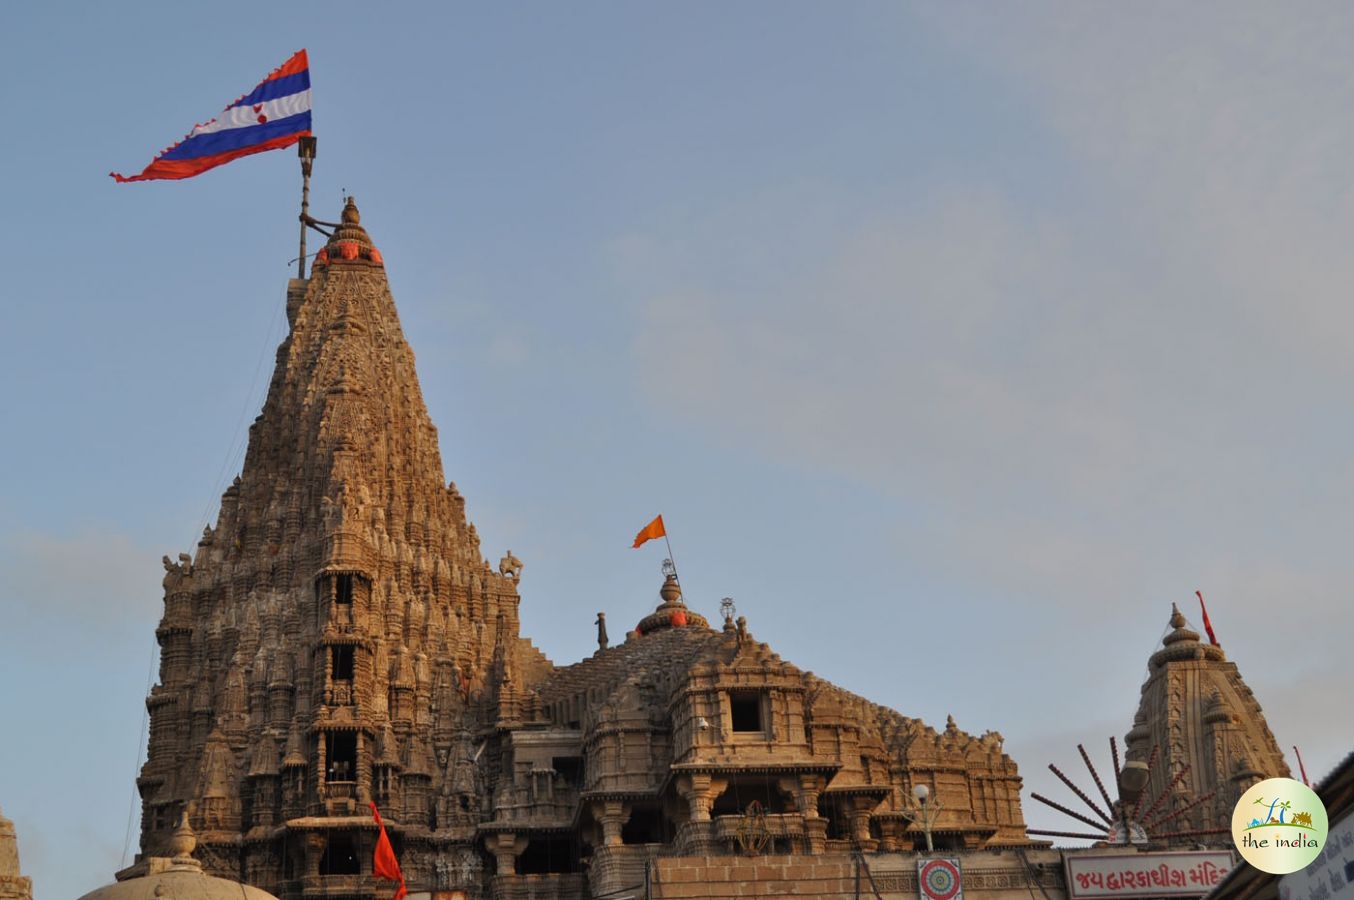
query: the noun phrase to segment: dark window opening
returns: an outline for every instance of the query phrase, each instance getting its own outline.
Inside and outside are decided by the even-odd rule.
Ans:
[[[355,780],[357,760],[357,742],[355,733],[329,733],[327,739],[328,781],[348,782]]]
[[[352,681],[354,676],[354,649],[352,645],[339,645],[331,647],[332,665],[332,677],[334,681]]]
[[[325,875],[354,875],[361,874],[359,858],[353,836],[346,834],[336,833],[329,837],[320,862],[320,874]]]
[[[553,757],[552,762],[552,767],[565,782],[571,787],[578,789],[582,787],[584,776],[584,760],[580,757]]]
[[[764,730],[762,722],[762,703],[760,694],[730,694],[730,701],[732,729],[735,733],[761,732]]]
[[[349,574],[341,574],[337,576],[336,585],[335,602],[339,604],[351,604],[353,601],[353,575]]]
[[[169,827],[169,808],[162,806],[158,806],[151,809],[151,828],[154,832]]]
[[[581,871],[580,859],[581,853],[577,841],[568,836],[554,837],[532,835],[526,848],[516,859],[516,873],[520,875],[568,873],[576,873]]]
[[[838,803],[831,799],[820,795],[818,802],[818,813],[820,818],[826,820],[827,824],[826,838],[834,840],[845,840],[851,837],[850,827],[848,818]]]
[[[659,809],[650,809],[641,808],[633,810],[629,819],[622,828],[621,836],[623,844],[665,843],[667,836],[666,821]]]
[[[760,779],[755,778],[734,778],[724,792],[715,800],[711,810],[712,815],[746,815],[754,802],[760,805],[762,812],[769,814],[781,814],[791,810],[785,796],[774,782],[768,779]]]

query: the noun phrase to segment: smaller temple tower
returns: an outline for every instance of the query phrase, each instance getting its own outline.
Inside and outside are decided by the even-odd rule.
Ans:
[[[0,900],[32,900],[32,888],[31,879],[21,875],[16,836],[13,823],[3,815],[0,809]]]
[[[1199,633],[1189,628],[1184,615],[1173,605],[1169,631],[1162,641],[1163,646],[1150,657],[1148,678],[1142,687],[1140,704],[1126,739],[1128,760],[1150,764],[1146,796],[1173,814],[1171,831],[1229,829],[1231,812],[1242,793],[1260,779],[1292,776],[1255,696],[1220,646],[1201,642]],[[1195,838],[1181,838],[1188,844]]]

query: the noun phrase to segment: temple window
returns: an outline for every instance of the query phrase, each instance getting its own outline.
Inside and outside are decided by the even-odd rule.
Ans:
[[[526,849],[516,858],[516,873],[520,875],[533,875],[557,873],[576,873],[581,871],[581,849],[577,840],[571,836],[549,836],[532,834]]]
[[[639,807],[634,809],[622,827],[621,833],[622,843],[627,844],[663,843],[672,835],[660,809]]]
[[[764,733],[763,696],[758,692],[731,692],[729,696],[732,731],[736,733]]]
[[[580,757],[553,757],[551,766],[565,783],[575,789],[581,789],[584,781],[584,760]]]
[[[329,836],[320,864],[320,875],[361,875],[360,864],[353,835],[341,833],[334,833]]]
[[[354,676],[354,649],[352,645],[336,645],[331,648],[332,667],[331,672],[333,681],[352,681]]]
[[[352,604],[353,600],[353,575],[349,574],[341,574],[337,576],[336,583],[335,602],[344,605]]]
[[[356,778],[357,754],[357,741],[355,732],[328,733],[326,740],[328,767],[327,782],[351,782]]]

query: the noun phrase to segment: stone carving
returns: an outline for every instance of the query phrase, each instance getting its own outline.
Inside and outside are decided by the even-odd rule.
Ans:
[[[499,573],[516,581],[520,581],[523,565],[522,561],[515,556],[509,549],[505,556],[500,560],[499,567]]]

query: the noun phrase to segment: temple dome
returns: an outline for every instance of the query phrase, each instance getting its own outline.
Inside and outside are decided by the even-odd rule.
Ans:
[[[119,875],[120,880],[85,894],[79,900],[188,900],[277,900],[274,896],[263,890],[234,881],[204,874],[200,862],[190,856],[196,846],[196,837],[185,822],[177,829],[171,842],[171,848],[176,855],[172,858],[153,857]]]
[[[643,636],[661,629],[679,627],[694,627],[709,629],[709,622],[705,617],[688,609],[682,600],[681,588],[675,574],[668,574],[659,592],[662,601],[655,611],[642,619],[638,624],[636,630]]]

